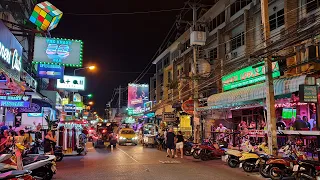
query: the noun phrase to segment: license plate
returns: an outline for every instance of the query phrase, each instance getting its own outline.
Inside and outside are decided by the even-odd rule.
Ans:
[[[239,166],[239,168],[242,168],[242,163],[240,163]]]
[[[298,171],[299,165],[294,165],[293,170],[294,172]]]
[[[126,145],[132,145],[132,143],[126,143]]]
[[[127,140],[128,143],[132,142],[130,141],[132,140]]]
[[[256,162],[256,164],[257,166],[260,162],[259,158]]]

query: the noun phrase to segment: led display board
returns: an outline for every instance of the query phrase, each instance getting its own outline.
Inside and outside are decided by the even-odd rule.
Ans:
[[[34,47],[34,56],[33,63],[54,64],[58,65],[62,65],[72,67],[82,67],[82,47],[83,42],[80,40],[76,40],[57,38],[52,38],[40,37],[36,36],[35,38]]]
[[[144,112],[144,103],[145,103],[149,101],[149,85],[147,84],[129,84],[128,87],[128,109],[132,109],[133,110],[132,114],[139,114]]]
[[[57,79],[62,79],[64,75],[64,67],[60,65],[50,64],[38,64],[37,67],[38,77],[42,78]]]

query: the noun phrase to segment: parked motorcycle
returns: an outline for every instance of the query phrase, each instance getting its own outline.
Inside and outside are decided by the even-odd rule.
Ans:
[[[41,141],[37,140],[38,141],[34,141],[32,145],[31,145],[29,149],[26,150],[25,154],[40,154],[40,152],[42,148],[41,147]],[[54,154],[56,157],[56,161],[58,162],[62,161],[62,160],[64,156],[63,151],[61,146],[55,146],[54,150]]]
[[[204,161],[208,161],[207,160],[219,158],[223,155],[224,155],[224,150],[223,150],[219,148],[217,148],[212,145],[203,145],[201,148],[200,155],[200,159]]]
[[[238,159],[241,161],[241,165],[244,171],[247,172],[252,172],[255,170],[260,168],[260,164],[264,165],[265,163],[266,165],[266,160],[269,159],[268,152],[269,154],[268,146],[267,148],[266,143],[263,143],[257,147],[259,150],[259,152],[253,152],[243,153],[241,158]],[[254,148],[253,151],[255,150]]]
[[[316,180],[320,179],[320,162],[316,161],[307,160],[303,160],[298,163],[298,165],[295,165],[293,168],[293,172],[295,172],[295,175],[296,179],[303,180]]]
[[[199,144],[196,144],[195,146],[194,144],[191,150],[191,151],[193,158],[198,159],[200,159],[200,155],[201,149]]]
[[[34,178],[30,175],[31,173],[31,171],[25,170],[16,170],[12,171],[9,171],[4,173],[0,173],[0,180],[35,180],[35,178]]]
[[[192,141],[188,141],[184,143],[184,149],[183,147],[184,152],[184,155],[189,156],[193,155],[192,154],[192,150],[194,143]]]
[[[300,161],[304,159],[306,159],[304,155],[302,155],[298,152],[292,149],[292,145],[288,144],[283,149],[285,153],[288,157],[279,158],[269,159],[266,164],[270,166],[267,167],[270,168],[265,170],[268,171],[269,171],[269,177],[274,180],[283,179],[281,178],[288,177],[292,177],[294,172],[292,168],[296,165],[298,165],[298,161]]]
[[[51,180],[56,171],[55,156],[53,155],[27,155],[23,153],[22,157],[22,161],[24,170],[28,170],[32,171],[32,176],[39,177],[45,180]],[[0,172],[6,172],[10,171],[15,170],[17,169],[17,165],[15,153],[12,150],[10,154],[2,154],[0,157]],[[17,148],[21,149],[20,150],[24,149],[22,145],[20,145],[14,144],[12,149]],[[18,147],[13,147],[16,146]]]

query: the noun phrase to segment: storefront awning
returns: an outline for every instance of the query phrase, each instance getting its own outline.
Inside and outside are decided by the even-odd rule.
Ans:
[[[255,85],[237,89],[222,93],[216,94],[213,95],[208,98],[208,107],[200,108],[197,110],[201,111],[211,109],[216,109],[220,107],[221,108],[224,106],[229,106],[230,108],[230,104],[241,103],[265,98],[266,96],[266,88],[265,83],[260,83],[262,84],[257,84]],[[283,78],[274,80],[274,92],[275,96],[280,95],[286,94],[294,92],[299,91],[299,85],[303,84],[305,83],[306,75],[301,75],[303,76],[298,76],[287,78]]]

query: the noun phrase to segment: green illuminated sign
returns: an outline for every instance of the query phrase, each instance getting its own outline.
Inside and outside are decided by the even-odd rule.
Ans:
[[[250,66],[234,72],[222,77],[223,89],[225,91],[245,86],[253,84],[260,82],[265,81],[266,78],[265,73],[265,68],[264,64],[260,64],[262,65],[258,65]],[[280,74],[278,62],[273,62],[272,67],[273,74],[272,72],[272,74],[273,78],[281,76],[280,75]]]

